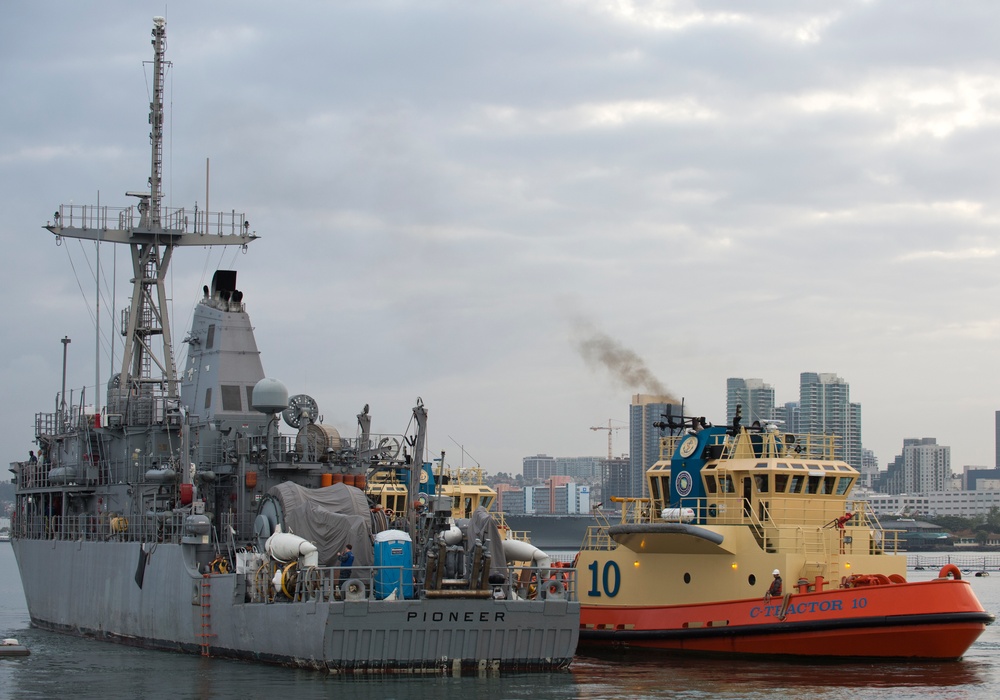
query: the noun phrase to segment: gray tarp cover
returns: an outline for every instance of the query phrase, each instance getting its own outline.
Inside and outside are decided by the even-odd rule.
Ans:
[[[304,538],[317,546],[319,553],[319,565],[324,566],[336,566],[340,564],[338,553],[344,550],[347,544],[351,544],[355,555],[354,566],[371,566],[373,562],[373,551],[370,509],[365,495],[361,490],[341,483],[317,489],[305,488],[292,482],[285,482],[271,488],[268,493],[278,499],[282,507],[283,519],[282,529]]]
[[[466,546],[467,554],[471,554],[477,539],[483,542],[489,539],[489,549],[491,556],[491,569],[498,569],[506,565],[506,560],[503,548],[503,544],[495,520],[490,513],[480,506],[472,513],[472,517],[468,520]]]

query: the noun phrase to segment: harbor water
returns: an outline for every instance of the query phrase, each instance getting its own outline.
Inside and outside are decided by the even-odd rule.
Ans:
[[[584,698],[599,700],[617,698],[768,698],[776,694],[783,698],[920,698],[933,697],[991,699],[1000,695],[1000,622],[988,628],[962,661],[943,663],[829,663],[702,659],[685,657],[635,656],[577,657],[569,672],[475,677],[339,677],[323,673],[143,650],[31,629],[12,548],[0,542],[0,637],[15,637],[32,650],[29,657],[0,658],[0,698],[140,698],[157,699],[271,697],[319,698],[346,697],[356,700],[438,700],[449,697],[538,700]],[[1000,571],[987,559],[989,577],[974,577],[975,565],[965,574],[986,609],[1000,618]],[[907,573],[912,580],[935,578],[938,569],[928,566]]]

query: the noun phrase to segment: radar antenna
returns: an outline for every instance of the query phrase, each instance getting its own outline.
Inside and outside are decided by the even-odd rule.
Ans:
[[[164,106],[164,74],[169,62],[165,61],[166,39],[165,18],[153,17],[153,96],[150,107],[151,172],[148,180],[149,192],[126,192],[139,200],[136,205],[125,208],[83,205],[61,205],[46,228],[60,239],[64,237],[127,245],[131,248],[133,283],[131,304],[122,314],[122,333],[125,337],[121,374],[110,383],[118,397],[159,394],[168,399],[178,398],[178,385],[164,285],[174,246],[246,245],[257,238],[243,214],[188,211],[183,208],[162,212],[161,206]],[[155,336],[162,338],[162,349],[156,349]]]

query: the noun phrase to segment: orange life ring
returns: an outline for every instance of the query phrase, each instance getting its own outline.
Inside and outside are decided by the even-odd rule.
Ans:
[[[393,518],[394,514],[394,513],[393,509],[389,508],[385,508],[385,513],[388,518]]]
[[[943,566],[940,571],[938,578],[943,579],[948,578],[950,574],[955,580],[961,580],[962,578],[961,571],[957,565],[949,563]]]

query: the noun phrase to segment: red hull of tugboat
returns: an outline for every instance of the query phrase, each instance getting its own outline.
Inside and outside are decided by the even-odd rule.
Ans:
[[[597,646],[717,654],[831,658],[911,658],[948,660],[960,658],[994,618],[981,607],[967,581],[942,578],[930,581],[840,588],[815,592],[795,593],[766,602],[756,599],[695,605],[618,607],[582,605],[580,647]]]

